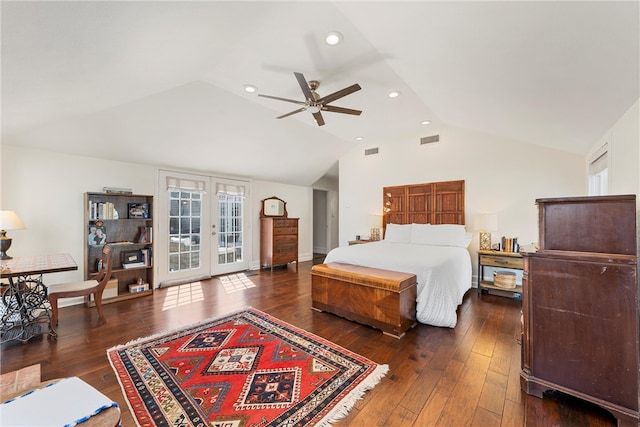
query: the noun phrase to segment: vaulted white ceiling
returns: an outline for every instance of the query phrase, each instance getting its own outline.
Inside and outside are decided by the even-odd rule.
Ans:
[[[640,96],[640,11],[638,1],[494,2],[361,2],[202,1],[82,2],[2,2],[0,6],[2,29],[2,142],[117,160],[212,172],[308,186],[325,174],[348,149],[430,135],[422,120],[431,120],[434,126],[450,125],[584,154]],[[364,111],[360,117],[324,112],[325,126],[317,127],[308,111],[278,120],[274,118],[296,109],[297,105],[256,96],[242,91],[244,83],[258,86],[258,93],[303,100],[294,71],[321,82],[318,92],[323,96],[358,82],[363,89],[332,104]],[[341,31],[345,41],[337,46],[327,46],[322,39],[328,31]],[[391,100],[386,94],[395,89],[403,94]]]

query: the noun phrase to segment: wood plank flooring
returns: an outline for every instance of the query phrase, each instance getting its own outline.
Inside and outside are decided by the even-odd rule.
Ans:
[[[520,390],[519,379],[520,366],[519,321],[521,303],[517,300],[490,295],[477,296],[475,289],[468,292],[458,311],[458,323],[455,329],[433,327],[419,324],[400,340],[384,335],[380,331],[332,315],[311,310],[311,262],[300,263],[298,271],[291,267],[247,275],[255,287],[228,293],[217,278],[158,290],[154,295],[104,306],[107,325],[97,326],[97,311],[80,306],[61,308],[57,342],[40,336],[25,344],[14,342],[2,344],[0,372],[4,373],[34,364],[41,364],[42,380],[71,376],[78,376],[101,391],[119,404],[123,412],[123,427],[136,426],[106,355],[109,347],[248,306],[252,306],[358,353],[378,363],[389,365],[390,371],[380,383],[366,394],[337,426],[615,426],[615,419],[607,412],[585,402],[552,393],[543,399],[528,396]]]

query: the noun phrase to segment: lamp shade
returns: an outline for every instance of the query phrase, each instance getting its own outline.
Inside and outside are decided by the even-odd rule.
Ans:
[[[482,214],[475,217],[474,226],[475,231],[497,231],[498,227],[497,222],[497,215],[493,214]]]
[[[26,228],[20,219],[14,211],[8,210],[0,210],[0,230],[17,230]]]

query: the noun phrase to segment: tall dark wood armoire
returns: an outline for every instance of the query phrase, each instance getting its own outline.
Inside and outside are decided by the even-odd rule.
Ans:
[[[638,426],[639,392],[639,350],[636,203],[635,195],[540,199],[536,201],[539,211],[539,251],[524,255],[523,300],[523,325],[521,387],[529,394],[541,397],[546,390],[556,390],[594,403],[608,410],[618,419],[619,425]]]

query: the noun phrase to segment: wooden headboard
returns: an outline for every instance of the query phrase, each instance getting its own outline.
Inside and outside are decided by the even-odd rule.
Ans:
[[[399,224],[406,224],[417,223],[424,224],[428,223],[435,224],[465,224],[464,200],[465,200],[464,180],[450,181],[387,187],[383,187],[383,231],[386,230],[386,225],[390,223]]]

